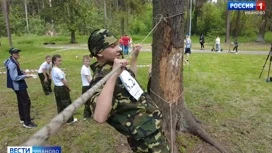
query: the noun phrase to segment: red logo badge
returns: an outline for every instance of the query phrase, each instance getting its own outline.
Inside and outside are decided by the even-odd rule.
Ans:
[[[266,2],[262,1],[257,1],[256,4],[256,10],[258,11],[262,11],[266,10]]]

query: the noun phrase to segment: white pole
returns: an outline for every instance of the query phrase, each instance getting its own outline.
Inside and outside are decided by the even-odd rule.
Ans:
[[[192,22],[191,24],[192,20],[192,0],[190,0],[190,15],[189,28],[189,36],[191,36],[191,26]]]

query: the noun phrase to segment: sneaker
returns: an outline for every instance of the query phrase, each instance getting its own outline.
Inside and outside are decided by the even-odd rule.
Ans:
[[[23,127],[31,129],[32,128],[38,127],[37,126],[37,125],[33,123],[31,123],[27,125],[23,124]]]
[[[71,122],[67,123],[69,125],[74,123],[78,121],[78,119],[77,118],[73,118],[75,119]]]
[[[238,54],[238,52],[237,52],[234,54]]]

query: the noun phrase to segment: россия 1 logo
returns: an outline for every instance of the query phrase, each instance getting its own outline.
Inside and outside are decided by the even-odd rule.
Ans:
[[[236,2],[232,1],[228,1],[228,10],[237,10],[254,11],[264,11],[266,8],[266,2],[263,0],[258,0],[254,1],[234,1]]]

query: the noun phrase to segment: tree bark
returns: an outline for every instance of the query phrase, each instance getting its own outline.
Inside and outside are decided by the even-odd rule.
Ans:
[[[192,28],[193,26],[192,31],[192,33],[195,34],[202,34],[200,33],[204,34],[204,32],[202,31],[198,31],[198,29],[197,22],[198,18],[202,12],[202,9],[201,11],[203,4],[208,0],[196,0],[195,3],[194,15],[192,23]]]
[[[3,0],[3,13],[4,11],[6,25],[7,35],[9,42],[10,47],[13,47],[11,35],[10,28],[9,16],[8,7],[9,7],[7,1],[8,0]]]
[[[104,0],[104,4],[103,2],[104,8],[104,28],[107,29],[107,5],[106,0]]]
[[[151,95],[163,114],[163,129],[165,132],[166,136],[171,148],[171,152],[175,153],[179,152],[176,142],[176,131],[187,131],[198,136],[214,146],[221,152],[226,152],[222,146],[211,138],[198,124],[190,111],[186,107],[183,92],[183,75],[182,71],[183,67],[182,60],[183,62],[184,36],[184,14],[180,14],[184,12],[184,0],[153,0],[153,16],[156,17],[158,13],[163,15],[166,19],[161,21],[157,28],[153,34],[152,51],[152,73],[151,88]]]
[[[266,6],[265,15],[263,15],[261,25],[260,23],[259,31],[256,41],[259,42],[265,42],[264,38],[266,30],[266,27],[270,20],[271,23],[272,11],[271,12],[272,8],[272,1],[270,0],[267,1],[264,2],[266,2]]]
[[[225,43],[229,43],[230,41],[230,15],[231,15],[230,11],[226,10],[227,17],[226,26],[226,32]]]
[[[258,36],[256,40],[258,42],[265,42],[264,38],[265,32],[267,21],[266,19],[263,19],[260,25]]]
[[[51,36],[55,36],[56,31],[54,27],[54,20],[51,16],[50,23],[51,27],[50,32],[52,33]],[[49,0],[49,7],[52,8],[52,0]],[[51,11],[52,11],[52,10],[51,9]]]
[[[126,13],[124,13],[126,10],[125,0],[120,0],[119,3],[121,5],[119,5],[122,12],[121,17],[120,26],[121,24],[121,35],[124,35],[125,33],[125,15],[124,14]]]
[[[75,33],[75,30],[70,30],[71,34],[71,38],[70,43],[74,44],[78,43],[76,41]]]
[[[125,33],[125,26],[124,28],[125,24],[125,20],[123,15],[120,22],[121,22],[121,35],[124,35]]]
[[[129,35],[128,34],[129,28],[129,5],[126,5],[126,16],[125,20],[126,18],[126,23],[125,28],[126,26],[125,30],[125,34]]]
[[[179,15],[172,18],[167,19],[167,22],[161,22],[158,26],[158,28],[153,35],[152,60],[152,76],[158,76],[156,77],[152,77],[152,82],[160,82],[155,84],[151,82],[151,95],[161,109],[164,117],[163,124],[163,128],[167,137],[169,143],[173,142],[175,146],[171,146],[174,152],[178,152],[178,148],[176,144],[176,127],[181,123],[180,120],[183,115],[181,109],[184,109],[183,102],[183,96],[180,98],[178,98],[183,91],[182,80],[182,75],[181,71],[182,67],[183,56],[182,56],[184,31],[183,27],[183,15]],[[159,5],[154,4],[154,17],[156,16],[155,12],[161,12],[165,17],[184,12],[183,5],[183,0],[173,0],[171,1],[163,0],[160,1],[153,1],[153,3],[159,2]],[[169,104],[163,101],[156,95],[161,95],[165,101],[177,100],[172,106],[172,114],[170,114]],[[155,9],[155,6],[160,7]],[[173,121],[170,124],[169,121]],[[161,11],[157,11],[157,9]]]
[[[75,11],[73,7],[73,3],[70,2],[68,6],[68,9],[69,15],[68,15],[70,19],[70,22],[69,29],[71,33],[71,38],[70,43],[74,44],[77,43],[76,40],[75,34],[76,28],[74,26],[76,23],[75,15]]]
[[[27,33],[29,33],[29,28],[28,15],[27,2],[27,0],[25,0],[24,3],[25,8],[25,12],[26,20],[25,18],[26,22],[26,25]]]
[[[235,26],[235,30],[234,37],[237,38],[239,34],[240,28],[240,23],[241,15],[241,11],[237,11],[236,22]]]

